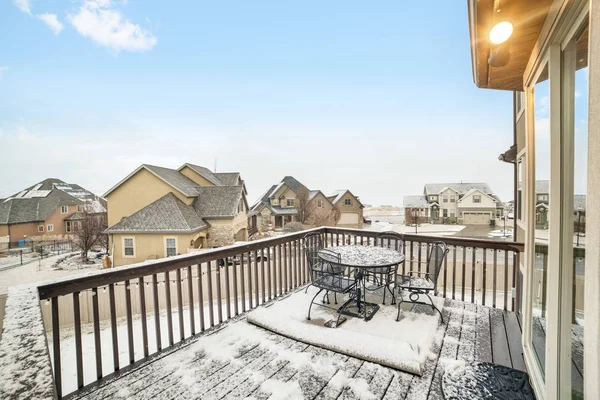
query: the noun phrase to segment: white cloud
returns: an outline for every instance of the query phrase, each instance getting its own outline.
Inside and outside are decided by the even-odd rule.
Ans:
[[[58,35],[64,28],[63,24],[59,21],[58,20],[56,14],[46,13],[38,15],[37,14],[37,19],[38,18],[48,25],[48,27],[52,30],[55,35]]]
[[[30,1],[31,0],[13,0],[14,5],[18,8],[23,12],[28,13],[26,14],[31,14]]]
[[[22,142],[28,142],[34,140],[35,138],[25,127],[21,126],[19,127],[18,127],[16,131],[17,135],[17,139]]]
[[[150,32],[124,18],[120,11],[114,9],[113,4],[110,0],[86,0],[82,5],[76,14],[69,14],[67,18],[70,22],[80,34],[91,39],[101,45],[112,49],[117,52],[122,50],[131,51],[142,51],[152,49],[157,42],[156,37]]]

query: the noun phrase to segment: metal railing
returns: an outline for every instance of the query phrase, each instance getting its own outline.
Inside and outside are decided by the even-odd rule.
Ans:
[[[73,328],[77,389],[101,379],[107,375],[195,335],[303,286],[310,280],[309,267],[303,251],[303,239],[308,230],[244,244],[129,266],[104,272],[42,285],[38,288],[46,329],[52,332],[50,348],[56,389],[60,398],[63,392],[62,368],[64,356],[61,352],[61,329]],[[404,235],[403,247],[406,260],[400,271],[421,267],[419,261],[427,261],[429,244],[442,239],[451,249],[438,282],[438,292],[444,297],[511,310],[516,309],[512,288],[518,287],[518,257],[523,244],[459,238],[412,235]],[[322,227],[310,231],[320,233],[327,245],[368,244],[374,245],[377,232],[352,229]],[[86,364],[85,369],[95,369],[94,379],[84,379],[84,355],[82,351],[82,331],[89,328],[94,344],[93,366]],[[101,340],[101,322],[106,333],[110,329],[110,340]],[[126,341],[117,332],[126,327]],[[128,348],[125,358],[118,350]],[[103,354],[102,347],[113,347]],[[134,332],[135,321],[137,336]]]

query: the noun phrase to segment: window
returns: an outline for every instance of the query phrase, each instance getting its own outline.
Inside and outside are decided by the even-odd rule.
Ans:
[[[294,199],[287,199],[287,207],[294,207]]]
[[[68,212],[68,206],[61,206],[61,214],[67,214]]]
[[[271,204],[274,205],[279,205],[279,200],[276,198],[272,198],[271,200]]]
[[[538,201],[547,201],[548,199],[548,195],[538,195]]]
[[[450,212],[450,217],[453,218],[455,217],[455,212],[456,211],[452,210]]]
[[[43,225],[39,225],[38,228],[38,232],[44,232],[44,227]]]
[[[345,199],[344,201],[344,205],[347,206],[352,206],[352,199]]]
[[[53,224],[48,224],[47,226],[47,230],[48,232],[52,232],[53,230]]]
[[[123,253],[124,257],[135,257],[134,240],[134,238],[124,238],[123,241]]]
[[[443,216],[444,218],[448,217],[448,211],[447,209],[443,209]]]
[[[176,238],[165,238],[165,242],[166,252],[165,250],[166,257],[169,257],[177,255],[177,242]]]
[[[83,212],[84,210],[84,206],[82,205],[78,205],[77,207],[77,211],[79,212]]]
[[[70,232],[72,231],[72,225],[71,221],[65,221],[65,231],[69,233]]]
[[[451,203],[455,203],[456,201],[456,200],[455,196],[450,196],[450,201]]]
[[[517,116],[524,108],[524,106],[525,100],[524,102],[525,97],[525,93],[523,92],[516,92],[515,95],[515,100],[516,112]]]
[[[323,208],[323,201],[319,199],[318,201],[317,199],[317,207],[319,208]]]
[[[517,189],[516,210],[516,217],[518,220],[522,220],[522,216],[523,184],[525,174],[524,167],[524,156],[518,159],[517,170],[517,177],[518,181],[517,185],[518,191]]]
[[[436,196],[431,196],[430,199],[430,201],[437,201],[438,199],[438,197]]]
[[[473,195],[473,203],[481,203],[481,195]]]
[[[446,195],[444,195],[442,199],[443,203],[447,203],[448,201],[448,196]]]

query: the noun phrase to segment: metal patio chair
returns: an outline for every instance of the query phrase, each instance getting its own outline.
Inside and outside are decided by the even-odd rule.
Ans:
[[[429,293],[437,294],[437,282],[443,262],[449,250],[446,244],[440,241],[431,243],[431,249],[427,263],[425,272],[415,271],[408,271],[406,275],[396,275],[396,285],[399,289],[400,299],[398,303],[398,312],[396,320],[399,321],[400,313],[400,305],[404,302],[409,302],[413,304],[420,304],[429,305],[439,313],[443,324],[444,320],[441,311],[435,306]],[[404,300],[402,293],[404,291],[409,292],[408,300]],[[419,300],[422,295],[429,299],[429,303]]]
[[[323,248],[320,252],[319,262],[315,267],[311,268],[311,272],[312,286],[319,288],[319,290],[312,299],[308,311],[307,320],[311,320],[310,315],[312,306],[315,302],[315,300],[324,290],[326,297],[328,293],[333,292],[336,296],[338,293],[343,294],[351,292],[354,288],[356,284],[355,279],[348,274],[349,269],[341,264],[341,259],[339,254]],[[340,323],[340,319],[344,310],[351,302],[347,300],[338,310],[338,317],[336,321],[336,328]],[[318,305],[334,309],[323,304]]]
[[[385,306],[386,294],[386,289],[389,291],[392,297],[392,305],[396,304],[396,298],[394,293],[394,289],[390,289],[390,285],[395,284],[395,278],[397,274],[398,265],[385,267],[365,269],[363,272],[367,281],[371,280],[375,286],[372,286],[366,289],[372,291],[383,288],[383,303]],[[377,234],[375,238],[375,246],[383,247],[398,251],[403,253],[404,239],[403,235],[393,231],[386,231]]]
[[[305,235],[303,239],[303,245],[307,260],[310,272],[315,268],[319,268],[320,260],[318,256],[318,252],[324,248],[323,239],[321,234],[316,232],[312,232]],[[305,293],[307,293],[308,289],[312,284],[312,274],[310,274],[311,284],[307,285]]]

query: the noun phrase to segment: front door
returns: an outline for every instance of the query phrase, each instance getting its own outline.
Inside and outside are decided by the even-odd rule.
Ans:
[[[283,217],[281,216],[276,216],[275,219],[275,227],[278,228],[282,228],[283,226]]]

